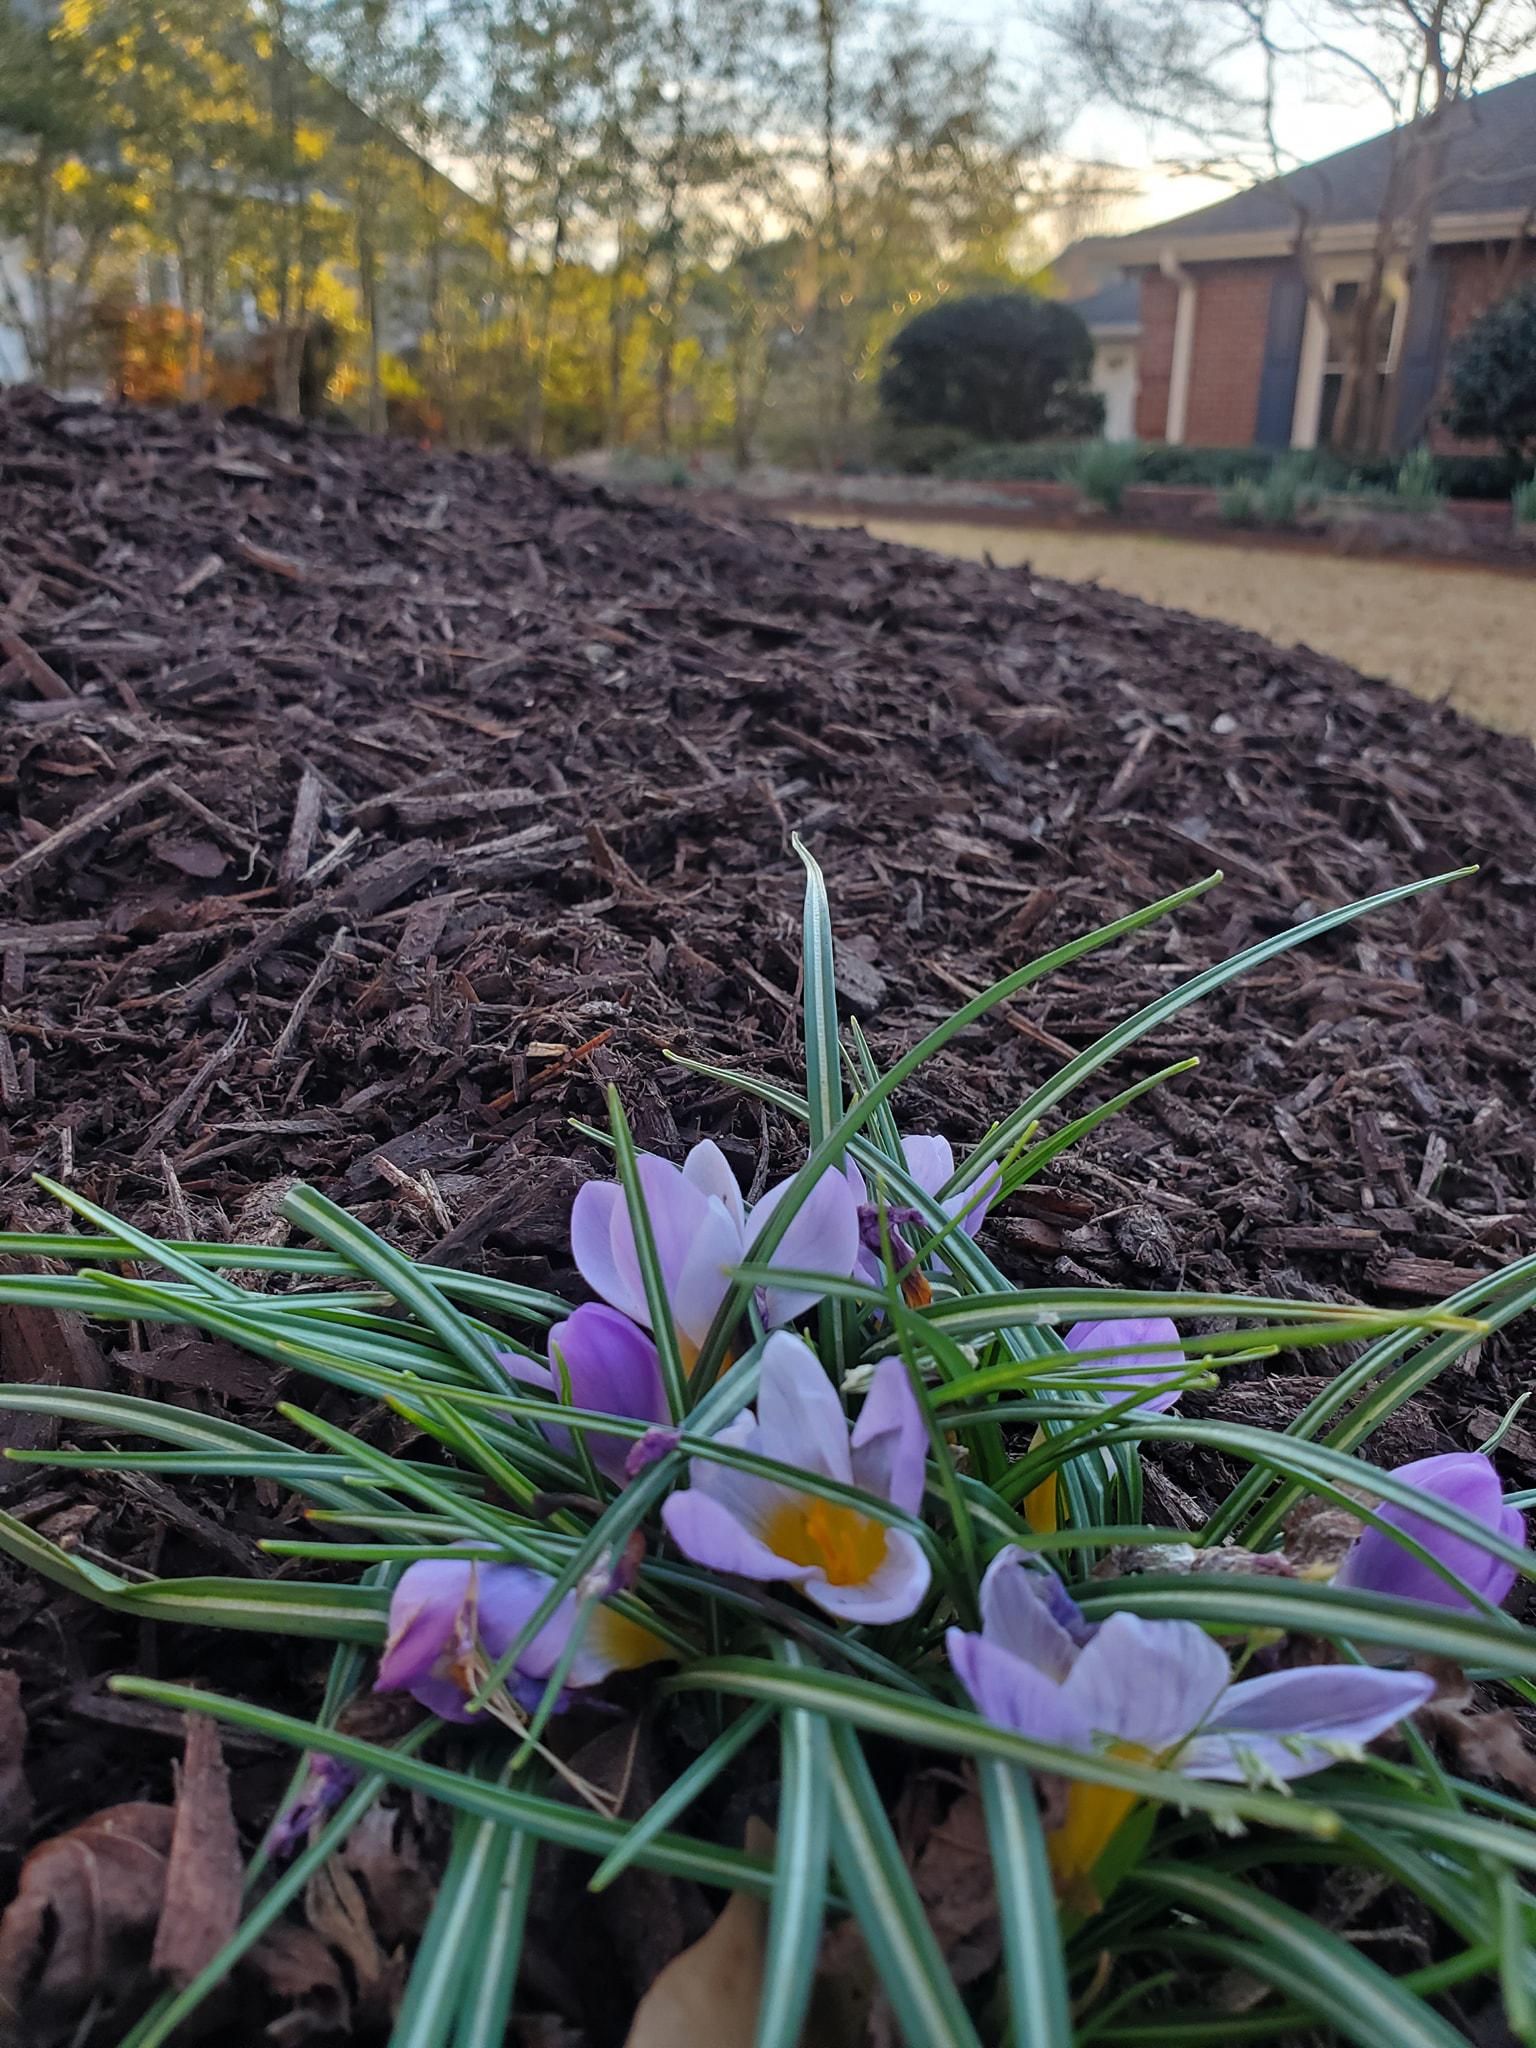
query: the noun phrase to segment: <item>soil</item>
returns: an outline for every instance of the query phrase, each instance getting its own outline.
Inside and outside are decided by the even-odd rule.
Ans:
[[[971,1139],[1105,1026],[1193,971],[1337,902],[1475,860],[1478,876],[1284,957],[1148,1038],[1106,1075],[1103,1094],[1192,1051],[1200,1071],[1142,1101],[987,1227],[993,1255],[1022,1281],[1073,1278],[1422,1302],[1535,1246],[1536,764],[1529,748],[1317,655],[1105,592],[739,514],[711,519],[551,476],[516,459],[379,444],[259,420],[98,410],[21,392],[0,403],[0,1053],[5,1223],[58,1227],[27,1175],[41,1168],[161,1233],[273,1238],[282,1189],[308,1178],[412,1252],[564,1287],[569,1200],[598,1157],[571,1129],[619,1081],[643,1145],[671,1153],[715,1135],[749,1185],[792,1156],[798,1137],[728,1091],[663,1063],[667,1047],[789,1077],[797,1066],[798,827],[827,868],[849,1005],[888,1056],[1009,966],[1221,866],[1227,884],[1141,938],[1065,970],[969,1034],[906,1093],[903,1123]],[[39,1840],[117,1801],[164,1797],[180,1728],[103,1690],[111,1671],[134,1667],[310,1709],[321,1660],[259,1639],[119,1624],[5,1565],[0,1657],[22,1679]],[[271,1570],[253,1543],[292,1520],[287,1506],[222,1482],[202,1489],[26,1469],[5,1505],[96,1555],[165,1572]],[[118,1385],[256,1419],[274,1396],[269,1369],[210,1343],[142,1342],[13,1309],[0,1316],[3,1376]],[[1448,1376],[1380,1439],[1393,1458],[1480,1441],[1529,1378],[1534,1337],[1517,1333]],[[1331,1365],[1312,1353],[1227,1384],[1222,1412],[1273,1423],[1296,1411]],[[287,1766],[260,1745],[230,1744],[236,1809],[251,1839]],[[1154,1482],[1154,1513],[1195,1513],[1213,1478],[1174,1455]],[[353,1962],[340,2019],[284,2040],[382,2039]],[[608,1985],[643,1984],[658,1959],[593,1918]],[[1536,1438],[1516,1421],[1500,1452],[1511,1484],[1536,1482]]]
[[[1318,544],[1250,532],[1187,539],[1120,530],[1088,531],[989,523],[984,519],[879,516],[859,521],[876,538],[1096,584],[1264,633],[1283,645],[1311,645],[1511,733],[1536,737],[1536,678],[1530,654],[1536,635],[1536,579],[1468,561],[1345,559]],[[849,523],[846,514],[797,513],[815,526]]]

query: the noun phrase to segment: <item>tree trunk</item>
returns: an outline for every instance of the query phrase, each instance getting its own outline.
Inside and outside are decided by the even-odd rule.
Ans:
[[[529,452],[536,457],[543,454],[546,424],[546,386],[552,358],[554,304],[567,230],[567,195],[562,182],[555,195],[555,211],[549,263],[543,282],[534,355],[534,372],[530,397],[527,442]]]
[[[1411,319],[1415,292],[1424,289],[1432,247],[1434,206],[1441,186],[1445,145],[1445,79],[1442,69],[1435,73],[1441,96],[1425,119],[1425,126],[1412,153],[1414,159],[1409,168],[1409,198],[1405,242],[1403,300],[1400,319]],[[1389,445],[1396,410],[1402,346],[1391,364],[1380,397],[1379,444]]]
[[[822,465],[835,468],[846,455],[852,403],[847,360],[846,318],[842,300],[842,282],[849,254],[844,223],[837,152],[837,118],[839,87],[836,0],[818,0],[818,31],[821,59],[821,128],[825,213],[818,298],[819,327],[830,357],[832,376],[832,431]]]
[[[372,196],[360,191],[355,220],[357,257],[360,293],[364,318],[368,379],[368,432],[381,437],[387,430],[387,411],[381,372],[381,349],[379,325],[379,279],[377,253],[371,226]]]
[[[629,273],[629,254],[626,236],[621,228],[609,282],[607,379],[604,408],[604,445],[612,450],[622,444],[624,428],[623,386],[624,362],[630,323],[625,298],[625,289]]]

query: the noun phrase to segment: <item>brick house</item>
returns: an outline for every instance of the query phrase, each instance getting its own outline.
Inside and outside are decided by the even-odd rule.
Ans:
[[[1368,272],[1402,139],[1389,133],[1194,212],[1118,239],[1113,254],[1140,292],[1134,341],[1134,430],[1140,439],[1175,443],[1308,448],[1328,442],[1342,371],[1315,291],[1325,291],[1335,312],[1346,315]],[[1448,348],[1488,305],[1536,271],[1536,73],[1467,99],[1451,111],[1441,147],[1429,252],[1409,293],[1400,253],[1388,262],[1384,286],[1391,308],[1378,373],[1387,383],[1383,437],[1390,448],[1457,446],[1438,423]],[[1316,288],[1309,292],[1298,250],[1304,235]]]

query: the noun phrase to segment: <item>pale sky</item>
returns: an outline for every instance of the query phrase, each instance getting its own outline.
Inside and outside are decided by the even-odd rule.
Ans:
[[[1106,231],[1120,232],[1189,211],[1230,194],[1235,185],[1211,178],[1170,173],[1158,163],[1159,154],[1172,156],[1177,146],[1160,148],[1143,126],[1114,108],[1090,107],[1071,123],[1064,139],[1069,155],[1125,167],[1141,186],[1140,198],[1126,201],[1103,225]],[[1362,86],[1356,91],[1336,77],[1311,76],[1298,64],[1281,108],[1280,141],[1296,161],[1310,161],[1369,138],[1387,125],[1380,100]],[[933,0],[923,11],[945,26],[968,31],[979,44],[997,50],[1018,82],[1028,89],[1033,75],[1050,74],[1058,63],[1049,34],[1029,20],[1023,0]]]

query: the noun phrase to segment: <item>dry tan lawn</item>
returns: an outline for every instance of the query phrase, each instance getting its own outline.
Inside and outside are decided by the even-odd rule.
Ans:
[[[876,537],[979,560],[985,551],[1002,567],[1028,563],[1041,574],[1100,585],[1257,631],[1284,645],[1302,642],[1340,657],[1368,674],[1387,676],[1423,697],[1448,701],[1496,728],[1536,736],[1536,580],[1450,565],[1367,560],[1132,535],[1083,534],[1047,528],[1019,528],[937,520],[872,519],[860,522]],[[852,524],[845,516],[814,515],[806,524]]]

